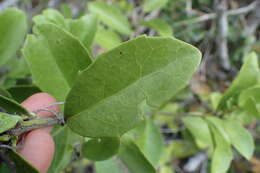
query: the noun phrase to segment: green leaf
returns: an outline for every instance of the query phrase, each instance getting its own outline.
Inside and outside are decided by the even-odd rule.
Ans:
[[[247,159],[249,160],[252,157],[254,149],[254,143],[253,138],[249,131],[246,129],[240,124],[239,123],[232,120],[224,120],[224,124],[225,130],[228,134],[231,142],[233,146],[237,149],[237,151]]]
[[[142,120],[143,112],[141,108],[145,105],[151,108],[159,107],[163,103],[168,100],[187,84],[193,73],[199,64],[201,55],[199,51],[190,45],[173,38],[155,38],[142,36],[133,40],[126,42],[112,50],[105,53],[97,57],[96,61],[79,75],[78,79],[66,99],[65,108],[65,115],[68,119],[68,124],[71,129],[82,136],[95,137],[118,137],[134,127],[138,123]]]
[[[2,88],[0,88],[0,95],[1,95],[7,98],[12,98],[12,96],[9,91],[6,90]]]
[[[58,173],[63,171],[70,162],[73,156],[73,151],[74,151],[73,147],[73,143],[77,141],[75,137],[75,134],[66,126],[62,127],[58,127],[57,129],[53,130],[52,136],[54,137],[55,145],[55,151],[54,158],[50,167],[48,170],[48,173]]]
[[[211,167],[211,173],[226,173],[230,165],[233,158],[233,156],[230,144],[228,143],[227,143],[226,139],[224,139],[222,135],[216,127],[215,125],[210,125],[210,128],[213,134],[215,143],[216,145],[212,158]]]
[[[211,135],[207,122],[200,117],[194,117],[188,116],[190,117],[185,117],[184,116],[183,121],[185,125],[191,133],[193,136],[197,145],[200,149],[204,149],[211,148],[213,147],[213,143]]]
[[[61,13],[67,18],[72,18],[73,14],[72,16],[72,10],[69,4],[65,2],[63,3],[61,3],[60,8]]]
[[[32,73],[33,79],[36,85],[42,90],[51,94],[55,97],[60,101],[64,101],[67,94],[77,77],[79,72],[87,67],[91,62],[90,56],[88,52],[80,42],[73,36],[71,34],[52,24],[42,24],[37,26],[39,34],[37,37],[33,35],[28,36],[25,44],[23,52],[27,60],[29,66]]]
[[[30,71],[26,62],[25,58],[21,58],[17,59],[18,58],[14,58],[12,59],[10,60],[12,61],[9,61],[7,66],[10,68],[10,71],[7,76],[10,78],[18,79],[19,78],[23,78],[30,74]]]
[[[14,86],[10,88],[8,88],[8,92],[10,92],[10,93],[14,99],[16,101],[20,103],[32,95],[36,93],[42,92],[41,91],[37,86],[33,85],[16,85],[18,86]]]
[[[20,119],[21,121],[21,117],[19,116],[12,115],[1,112],[0,113],[0,134],[16,126],[16,125],[19,121]]]
[[[168,0],[145,0],[144,2],[143,9],[146,13],[147,12],[153,11],[159,9],[163,7],[167,4]]]
[[[260,118],[259,106],[260,104],[260,93],[259,95],[260,90],[260,86],[253,86],[241,92],[240,96],[239,97],[239,106],[241,107],[248,112],[256,117]]]
[[[27,29],[26,16],[24,12],[18,9],[14,8],[10,8],[0,13],[0,62],[0,66],[4,65],[8,60],[14,56],[21,45],[24,39]]]
[[[141,21],[141,25],[143,25],[151,28],[158,32],[159,35],[164,36],[171,36],[173,35],[173,31],[171,26],[168,23],[161,19],[157,18],[156,19],[152,19],[147,21]]]
[[[38,16],[33,17],[33,20],[36,25],[40,25],[46,23],[51,23],[56,25],[64,29],[69,30],[69,26],[67,24],[65,19],[62,14],[58,13],[60,12],[54,9],[47,9],[43,11],[41,15],[36,15]]]
[[[4,155],[14,162],[16,171],[20,173],[40,173],[39,171],[28,162],[24,159],[23,159],[21,155],[15,151],[11,150],[9,150],[5,152]],[[11,173],[11,169],[10,172]],[[5,173],[7,173],[6,171]]]
[[[96,15],[90,14],[89,15],[85,15],[80,18],[81,19],[74,20],[70,20],[69,23],[70,28],[70,32],[75,36],[83,43],[86,48],[90,48],[94,39],[97,29],[98,19]]]
[[[224,123],[222,119],[215,117],[211,116],[207,116],[206,119],[209,123],[210,124],[216,128],[218,132],[219,133],[220,133],[223,138],[226,142],[227,143],[231,144],[230,143],[230,139],[227,133],[224,128]]]
[[[123,138],[121,142],[121,146],[119,152],[119,157],[127,168],[129,169],[131,173],[156,173],[156,171],[152,165],[146,158],[136,144],[132,141],[128,139],[124,138]]]
[[[4,96],[0,95],[0,108],[4,109],[7,112],[11,114],[24,115],[29,115],[30,113],[23,107],[18,103],[10,98],[8,98]]]
[[[113,31],[108,29],[104,29],[103,27],[99,26],[97,32],[95,36],[95,42],[99,45],[104,48],[109,49],[113,48],[119,45],[122,41],[119,35]]]
[[[96,139],[91,139],[84,143],[82,147],[83,156],[91,160],[96,161],[100,161],[105,160],[117,154],[120,144],[120,139],[118,138],[100,138]]]
[[[98,15],[101,22],[102,22],[113,29],[123,34],[130,35],[132,32],[131,27],[127,19],[120,9],[112,4],[110,4],[103,2],[90,2],[92,3],[88,3],[88,8],[90,11],[90,12]]]
[[[154,124],[153,120],[151,119],[146,119],[137,130],[138,136],[136,140],[135,140],[140,149],[146,157],[152,164],[154,167],[158,166],[159,161],[162,154],[163,148],[163,138],[160,132],[160,128]]]
[[[227,107],[228,100],[232,97],[236,97],[242,91],[252,86],[257,83],[258,79],[259,71],[257,55],[254,53],[250,53],[245,59],[245,61],[239,73],[228,89],[223,96],[218,106],[218,110],[226,109]]]
[[[126,169],[127,170],[128,170],[122,162],[121,160],[115,157],[113,158],[112,158],[108,160],[103,161],[95,162],[95,169],[97,173],[126,173]],[[130,173],[129,170],[127,173]]]
[[[214,111],[215,110],[216,110],[220,101],[222,97],[222,94],[218,92],[212,92],[210,95],[210,99],[211,105]]]

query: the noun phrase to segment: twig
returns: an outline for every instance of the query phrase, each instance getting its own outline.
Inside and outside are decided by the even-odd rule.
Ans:
[[[61,124],[60,119],[56,117],[51,117],[47,118],[39,118],[27,121],[25,121],[19,124],[18,126],[7,131],[6,134],[14,136],[19,136],[24,133],[32,130],[45,127],[52,126],[56,125]]]
[[[191,24],[203,22],[214,19],[218,16],[217,15],[216,13],[208,13],[210,14],[205,14],[201,16],[191,19],[183,21],[177,22],[173,25],[177,26],[190,25],[192,25]],[[227,16],[238,15],[248,13],[253,10],[258,6],[259,2],[260,1],[255,1],[248,5],[248,6],[232,10],[225,11]]]
[[[227,39],[228,31],[228,26],[227,11],[226,13],[228,2],[227,4],[227,0],[215,0],[216,6],[216,12],[217,16],[216,20],[217,28],[216,30],[217,34],[216,38],[217,46],[217,54],[221,61],[220,62],[222,67],[226,70],[230,69],[229,55],[228,50],[228,43]]]
[[[251,11],[256,9],[256,8],[260,3],[258,0],[255,1],[248,5],[248,6],[237,9],[227,11],[227,15],[238,15],[250,12]]]

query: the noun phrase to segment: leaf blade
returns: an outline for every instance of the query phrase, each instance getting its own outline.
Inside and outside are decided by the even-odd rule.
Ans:
[[[200,60],[200,54],[198,50],[187,44],[172,38],[158,38],[140,37],[131,41],[127,42],[112,50],[99,56],[95,62],[80,75],[77,81],[67,97],[65,105],[65,114],[68,118],[68,124],[71,129],[80,135],[92,137],[118,137],[136,125],[142,118],[142,111],[140,106],[145,104],[151,107],[159,106],[186,85],[192,74],[195,70]],[[158,57],[161,57],[161,62],[158,61]],[[183,68],[188,70],[183,72]],[[85,124],[88,124],[88,128],[86,128]],[[146,63],[148,59],[150,63]],[[157,81],[161,81],[159,85]],[[127,68],[130,70],[125,70]]]

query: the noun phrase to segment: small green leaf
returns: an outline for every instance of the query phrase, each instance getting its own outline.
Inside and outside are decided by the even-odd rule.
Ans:
[[[55,127],[57,128],[53,130],[52,135],[54,137],[55,145],[55,152],[53,160],[51,165],[49,169],[48,168],[48,173],[57,173],[62,172],[70,162],[73,156],[73,151],[74,151],[73,147],[73,143],[77,141],[77,138],[75,138],[75,134],[66,126],[62,127]]]
[[[41,91],[37,86],[33,85],[16,85],[18,86],[14,86],[10,88],[8,88],[8,90],[12,96],[13,99],[14,97],[14,100],[20,103],[32,95],[36,93],[42,92]]]
[[[10,78],[18,79],[20,78],[24,78],[31,73],[30,72],[30,71],[26,62],[25,58],[15,58],[11,59],[6,66],[8,66],[10,69],[10,71],[7,76]]]
[[[65,115],[68,119],[68,124],[71,129],[82,136],[95,137],[118,137],[134,127],[142,120],[143,111],[142,107],[145,105],[150,108],[156,108],[169,99],[185,86],[200,62],[201,55],[199,51],[190,45],[173,38],[155,38],[142,36],[133,40],[126,42],[110,51],[98,56],[95,62],[80,74],[77,81],[71,90],[65,102]]]
[[[228,134],[231,142],[233,146],[237,149],[237,151],[247,159],[249,160],[252,157],[254,149],[254,143],[253,138],[249,131],[246,129],[240,124],[239,123],[232,120],[224,120],[224,124],[225,130]]]
[[[73,14],[72,16],[72,10],[69,4],[65,2],[63,3],[61,3],[60,8],[61,13],[67,18],[72,18]]]
[[[81,43],[81,42],[72,35],[64,30],[52,24],[42,24],[37,26],[39,35],[37,37],[33,35],[28,36],[25,44],[23,52],[27,60],[29,66],[32,73],[33,79],[36,85],[41,88],[44,92],[48,92],[54,96],[60,101],[64,101],[67,94],[77,77],[79,72],[87,67],[92,61],[88,52]]]
[[[4,11],[0,13],[0,62],[0,66],[6,64],[8,60],[14,56],[21,45],[24,39],[27,29],[26,16],[24,12],[18,9],[14,8],[9,8]]]
[[[21,117],[19,116],[12,115],[1,112],[0,113],[0,134],[16,126],[16,125],[21,119]]]
[[[47,9],[43,11],[41,15],[38,15],[34,17],[33,16],[33,20],[36,25],[40,25],[46,23],[51,23],[56,25],[64,29],[69,30],[69,28],[66,22],[66,21],[62,15],[62,14],[58,13],[60,12],[54,9]]]
[[[108,29],[104,29],[102,26],[99,26],[97,32],[95,36],[95,42],[99,45],[104,48],[109,49],[113,48],[119,45],[122,41],[119,35],[113,31]]]
[[[231,144],[230,143],[230,139],[227,133],[224,128],[224,124],[222,119],[215,117],[211,116],[207,116],[206,119],[208,121],[210,125],[214,126],[221,135],[226,142],[227,143]]]
[[[198,152],[198,149],[195,144],[194,145],[191,141],[185,140],[174,140],[165,148],[164,152],[164,156],[165,154],[166,160],[171,160],[173,158],[185,158],[189,156],[193,155]]]
[[[23,107],[18,103],[16,101],[1,95],[0,96],[0,107],[6,111],[7,112],[11,114],[24,115],[29,115],[29,112]]]
[[[145,12],[148,12],[153,11],[159,9],[163,7],[167,4],[168,0],[145,0],[144,3],[144,4],[143,8]]]
[[[75,36],[83,43],[86,48],[90,49],[91,46],[95,36],[97,29],[98,19],[96,15],[90,14],[89,15],[85,15],[80,18],[81,19],[74,20],[70,20],[69,23],[70,28],[70,32]]]
[[[210,99],[213,110],[216,110],[220,101],[222,97],[222,94],[218,92],[212,92],[210,95]]]
[[[89,159],[95,161],[100,161],[105,160],[117,154],[120,144],[120,139],[118,138],[99,138],[97,139],[91,139],[83,144],[82,151],[84,156]]]
[[[127,34],[128,35],[132,33],[131,27],[127,19],[120,9],[112,4],[109,4],[105,2],[90,2],[92,3],[88,3],[88,9],[89,9],[91,13],[97,14],[99,17],[100,21],[107,25],[113,29],[123,34]]]
[[[126,173],[132,173],[128,171],[128,170],[122,162],[121,160],[116,157],[115,157],[113,158],[112,158],[108,160],[103,161],[95,162],[96,173],[125,173],[127,169],[128,172]]]
[[[259,95],[260,90],[260,86],[253,86],[241,92],[240,96],[239,97],[239,106],[243,108],[243,109],[256,117],[260,118],[259,106],[260,104],[260,93]]]
[[[128,139],[124,138],[123,138],[121,142],[121,146],[119,152],[119,157],[127,168],[129,169],[131,173],[156,173],[156,171],[152,165],[143,154],[136,144],[132,141]]]
[[[136,143],[139,147],[148,160],[151,162],[154,167],[158,166],[159,161],[162,154],[163,148],[163,138],[160,132],[160,128],[154,124],[153,120],[151,119],[146,119],[140,126],[137,130],[137,134],[138,136],[136,140],[135,138]]]
[[[191,133],[192,134],[197,145],[200,149],[204,149],[211,148],[213,147],[213,143],[211,135],[207,122],[200,117],[192,117],[191,116],[183,118],[183,121],[185,125]]]
[[[210,128],[213,134],[215,143],[216,144],[214,152],[212,157],[211,168],[211,173],[226,173],[230,166],[231,162],[233,158],[233,155],[230,144],[228,143],[227,143],[226,139],[224,139],[222,135],[216,127],[216,126],[212,124],[211,123]]]
[[[156,19],[152,19],[147,21],[141,21],[141,25],[143,25],[151,28],[158,32],[159,35],[164,36],[171,36],[173,35],[173,31],[171,26],[168,23],[161,19],[157,18]]]
[[[258,82],[259,69],[258,65],[258,61],[257,56],[255,53],[250,53],[245,59],[245,61],[239,73],[228,89],[225,93],[220,101],[218,106],[218,110],[226,109],[227,108],[228,100],[232,97],[237,97],[240,92],[252,86]]]

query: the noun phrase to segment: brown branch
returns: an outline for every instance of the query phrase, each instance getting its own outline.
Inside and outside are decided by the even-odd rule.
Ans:
[[[57,125],[61,125],[62,123],[62,122],[59,117],[50,117],[48,118],[39,118],[27,121],[22,122],[17,125],[17,127],[11,129],[6,132],[6,134],[13,136],[20,136],[22,134],[35,129],[46,127]]]
[[[227,39],[228,31],[228,27],[227,10],[226,12],[227,8],[228,5],[227,0],[215,0],[216,4],[216,15],[217,13],[216,22],[217,26],[216,31],[217,35],[216,36],[217,54],[221,61],[220,62],[222,67],[226,70],[230,69],[229,55],[228,50],[228,43]]]
[[[208,13],[210,14],[205,14],[201,16],[191,19],[183,21],[177,22],[173,25],[177,26],[180,26],[192,24],[197,23],[203,22],[214,19],[218,16],[217,15],[216,13]],[[247,6],[232,10],[230,10],[226,11],[226,15],[229,16],[238,15],[248,13],[251,11],[256,10],[257,6],[260,4],[259,1],[255,1],[253,2]]]

